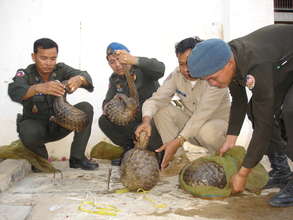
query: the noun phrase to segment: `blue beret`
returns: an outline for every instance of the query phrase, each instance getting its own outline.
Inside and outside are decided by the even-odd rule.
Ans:
[[[122,44],[115,42],[113,42],[109,44],[106,51],[106,55],[108,56],[112,54],[117,50],[127,50],[125,51],[130,52],[127,47]]]
[[[210,39],[199,43],[193,48],[191,54],[189,55],[187,63],[190,74],[192,77],[197,78],[204,77],[212,74],[222,69],[228,62],[232,55],[232,52],[230,47],[227,43],[222,40],[218,39]]]

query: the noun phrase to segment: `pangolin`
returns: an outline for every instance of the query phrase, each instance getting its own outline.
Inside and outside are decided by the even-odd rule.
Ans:
[[[138,99],[138,95],[136,87],[134,81],[133,77],[130,74],[130,72],[126,72],[125,77],[126,77],[129,89],[130,97],[129,97],[124,94],[116,94],[104,107],[104,112],[108,119],[115,124],[119,125],[120,126],[124,126],[134,119],[136,114],[139,102]]]
[[[88,115],[84,112],[68,103],[66,100],[66,92],[64,96],[56,97],[55,97],[53,105],[54,114],[55,115],[50,117],[50,121],[52,121],[57,124],[69,130],[80,131],[82,130],[88,125],[89,121]],[[61,82],[65,85],[66,91],[68,91],[67,85],[67,81],[65,81]]]
[[[159,180],[159,165],[158,161],[154,152],[149,151],[145,149],[148,143],[149,138],[145,132],[141,132],[139,139],[134,148],[126,152],[122,160],[120,169],[121,173],[121,177],[120,177],[122,184],[126,187],[131,191],[137,191],[138,189],[149,190],[155,186]]]
[[[226,186],[227,182],[225,173],[224,168],[215,162],[211,161],[203,161],[200,163],[192,163],[184,170],[183,177],[183,181],[188,185],[192,187],[201,186],[212,186],[220,188],[224,188]]]

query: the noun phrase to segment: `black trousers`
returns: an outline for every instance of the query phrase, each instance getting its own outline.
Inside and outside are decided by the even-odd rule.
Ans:
[[[284,132],[282,128],[281,119],[278,114],[274,116],[272,135],[270,141],[269,146],[267,146],[266,154],[268,155],[274,153],[285,153],[285,149],[287,144],[283,137]],[[252,124],[253,130],[254,128],[254,121],[251,109],[252,105],[251,100],[249,103],[249,108],[247,113],[248,117]]]
[[[280,124],[282,129],[282,125],[284,126],[284,129],[283,129],[285,133],[283,136],[285,137],[287,141],[287,145],[285,149],[285,152],[289,158],[293,161],[293,84],[288,91],[285,97],[282,108],[282,112]]]
[[[99,126],[100,128],[109,139],[115,144],[124,148],[125,152],[126,151],[134,147],[135,134],[134,133],[137,127],[141,122],[140,120],[135,120],[131,122],[126,126],[119,126],[115,124],[108,120],[108,119],[105,115],[101,115],[99,119]],[[147,149],[151,151],[153,151],[163,145],[161,138],[153,121],[152,122],[152,132]]]
[[[285,153],[292,161],[293,159],[293,85],[291,85],[284,99],[284,101],[281,106],[277,111],[278,113],[274,115],[274,119],[272,135],[270,141],[270,143],[267,149],[267,153],[265,154],[276,153],[274,152],[281,153]],[[250,112],[249,110],[248,112],[248,117],[251,121],[253,125],[253,117]]]
[[[55,141],[63,138],[72,132],[52,122],[48,121],[32,119],[27,119],[25,118],[19,122],[17,126],[17,129],[19,133],[19,138],[28,149],[34,152],[40,156],[44,158],[48,158],[48,153],[45,146],[46,143]],[[85,157],[84,153],[91,133],[91,129],[93,118],[93,109],[92,105],[86,102],[82,102],[75,105],[74,106],[83,111],[88,115],[89,119],[89,123],[87,127],[83,130],[79,132],[75,132],[74,135],[73,141],[71,145],[70,158],[81,159]]]

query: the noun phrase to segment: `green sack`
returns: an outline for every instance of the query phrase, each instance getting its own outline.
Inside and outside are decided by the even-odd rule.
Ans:
[[[43,172],[48,173],[52,173],[59,172],[61,171],[53,167],[53,165],[48,162],[49,161],[39,156],[25,147],[20,140],[16,140],[9,145],[1,146],[0,149],[0,158],[7,159],[25,159],[29,161],[32,165]]]
[[[124,151],[122,147],[111,144],[104,141],[101,141],[93,147],[90,153],[90,157],[92,158],[101,159],[105,159],[112,160],[120,158],[122,154]]]
[[[216,199],[223,198],[227,197],[231,195],[232,189],[230,185],[230,181],[232,176],[237,173],[240,168],[246,152],[244,147],[239,146],[235,146],[225,153],[224,157],[216,156],[209,156],[201,157],[193,161],[182,169],[179,175],[179,181],[181,188],[194,195],[195,196],[207,199]],[[186,170],[191,166],[197,166],[206,161],[214,162],[222,167],[223,167],[226,178],[226,184],[223,188],[219,188],[214,186],[200,185],[192,186],[185,183],[183,177]],[[264,167],[259,163],[251,172],[248,177],[245,189],[251,192],[260,193],[261,189],[265,186],[269,178],[268,174]]]

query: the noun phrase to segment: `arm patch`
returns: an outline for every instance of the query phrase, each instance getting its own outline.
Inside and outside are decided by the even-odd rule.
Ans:
[[[17,71],[17,72],[15,76],[17,77],[21,77],[25,76],[25,72],[21,70]]]

